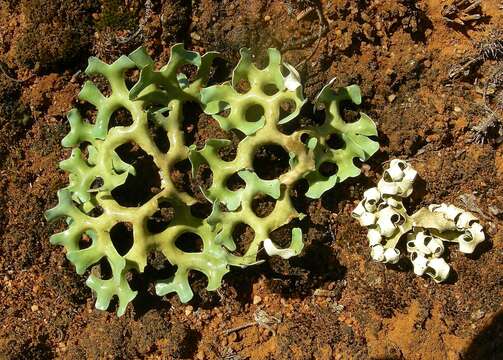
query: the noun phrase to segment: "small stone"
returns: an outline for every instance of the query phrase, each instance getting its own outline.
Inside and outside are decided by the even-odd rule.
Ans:
[[[344,309],[344,305],[340,304],[335,304],[334,308],[333,306],[335,312],[337,313],[341,313]]]
[[[454,107],[454,112],[455,112],[459,113],[463,111],[462,110],[459,106],[455,106],[457,107]]]
[[[397,96],[394,94],[392,94],[388,96],[388,100],[390,103],[394,101],[395,100]]]
[[[262,300],[262,298],[260,296],[256,295],[253,298],[253,304],[255,305],[259,304]]]
[[[38,311],[39,308],[38,305],[32,305],[31,308],[32,311],[34,312]]]
[[[496,206],[489,206],[488,211],[489,209],[489,211],[492,215],[497,216],[503,213],[503,210],[502,210]]]
[[[485,316],[485,312],[481,309],[479,309],[472,313],[471,316],[472,320],[476,321],[481,319]]]
[[[201,39],[200,35],[196,34],[198,33],[192,32],[190,35],[192,39],[196,40],[197,41],[201,40]]]
[[[322,289],[316,289],[313,295],[315,296],[328,297],[332,297],[336,295],[337,294],[333,291]]]
[[[190,305],[186,307],[185,310],[185,315],[188,316],[192,313],[193,309],[194,308]]]
[[[268,15],[267,14],[264,18],[265,21],[270,21],[271,19],[272,18]]]

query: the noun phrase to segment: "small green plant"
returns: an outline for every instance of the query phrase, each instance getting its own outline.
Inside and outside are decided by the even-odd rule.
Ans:
[[[78,98],[93,105],[97,110],[94,122],[84,120],[76,108],[67,115],[72,129],[62,142],[63,146],[73,148],[70,158],[60,163],[60,167],[69,173],[70,184],[58,192],[59,205],[46,212],[47,220],[66,218],[68,229],[51,237],[51,243],[65,246],[68,257],[80,275],[104,258],[109,263],[112,274],[109,280],[91,274],[86,282],[97,294],[96,308],[107,309],[113,295],[119,298],[118,315],[123,315],[127,305],[137,294],[129,286],[126,276],[131,270],[144,272],[149,252],[160,251],[176,269],[173,276],[155,284],[158,296],[176,292],[183,303],[194,297],[189,282],[189,272],[194,270],[203,273],[208,279],[208,290],[216,290],[231,266],[245,267],[257,263],[258,252],[263,248],[267,254],[288,258],[299,254],[303,247],[301,228],[293,228],[290,247],[280,248],[269,239],[271,232],[304,216],[294,209],[290,195],[293,186],[299,179],[307,179],[309,186],[307,197],[317,198],[336,184],[361,173],[352,159],[367,160],[378,148],[378,144],[368,137],[377,135],[376,127],[369,117],[361,113],[357,122],[345,123],[340,112],[340,104],[345,101],[361,104],[360,88],[353,85],[336,92],[326,85],[316,99],[317,104],[324,106],[325,118],[322,124],[296,131],[288,136],[277,127],[294,119],[305,102],[299,76],[293,67],[283,62],[278,50],[270,49],[268,66],[260,70],[253,64],[250,52],[245,48],[229,82],[205,88],[216,53],[200,54],[185,50],[180,43],[172,48],[169,62],[158,70],[143,48],[108,65],[95,58],[90,58],[86,74],[104,76],[110,84],[111,94],[107,97],[91,82],[86,82]],[[134,143],[153,158],[161,179],[161,190],[141,206],[127,207],[119,204],[111,192],[139,171],[119,157],[116,148],[127,143]],[[219,155],[218,150],[231,145],[227,139],[209,139],[201,150],[192,144],[185,144],[182,126],[184,106],[196,106],[213,117],[224,131],[240,131],[244,135],[233,161],[224,161]],[[193,216],[190,210],[197,200],[176,188],[170,173],[176,164],[188,158],[194,174],[201,165],[208,166],[212,173],[212,184],[203,193],[212,206],[212,213],[204,219]],[[289,155],[289,170],[275,179],[261,179],[253,168],[254,153],[263,145],[280,145]],[[110,233],[112,228],[119,223],[129,223],[134,237],[132,247],[122,256],[114,246]],[[174,217],[165,229],[158,233],[149,232],[147,221],[165,201],[174,208]],[[254,237],[243,255],[236,254],[236,244],[232,236],[234,228],[243,222],[254,230]],[[273,211],[265,217],[257,216],[251,203],[260,195],[268,195],[276,201]],[[183,251],[176,242],[185,233],[195,234],[202,239],[202,249],[197,252]],[[149,120],[168,136],[170,146],[168,152],[162,152],[156,145],[149,131]],[[125,126],[110,126],[111,115],[123,108],[132,116],[132,124]],[[140,68],[140,79],[130,88],[126,85],[125,71]],[[246,184],[239,190],[231,190],[227,185],[228,178],[237,174]],[[329,176],[322,175],[319,168],[325,163],[335,164],[338,170]],[[185,65],[195,66],[198,70],[190,79],[181,71]],[[343,145],[336,149],[329,147],[329,138],[336,136]],[[79,242],[84,234],[92,240],[90,247],[80,248]],[[248,82],[248,89],[238,91],[239,82]],[[101,215],[94,214],[97,208],[103,209]],[[286,103],[290,112],[283,112]],[[99,188],[93,186],[99,179]]]

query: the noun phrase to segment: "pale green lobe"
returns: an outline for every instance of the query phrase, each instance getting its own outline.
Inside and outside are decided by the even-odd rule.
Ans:
[[[375,123],[366,115],[360,112],[360,117],[356,122],[348,123],[343,119],[340,110],[340,106],[343,101],[350,101],[357,105],[361,104],[361,91],[355,84],[336,91],[332,90],[330,86],[325,86],[317,97],[315,105],[323,105],[325,109],[325,120],[323,124],[309,132],[310,138],[308,145],[314,151],[316,159],[316,170],[307,175],[309,186],[306,196],[313,198],[319,198],[323,193],[332,188],[338,183],[343,181],[350,177],[358,176],[361,170],[353,164],[355,157],[364,162],[379,149],[379,143],[368,137],[378,135]],[[330,176],[325,176],[318,171],[323,163],[332,163],[337,165],[337,172]],[[342,141],[343,145],[340,149],[333,149],[325,142],[332,136],[336,136]]]

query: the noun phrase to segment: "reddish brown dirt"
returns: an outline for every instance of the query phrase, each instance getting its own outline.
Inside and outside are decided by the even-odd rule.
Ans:
[[[503,358],[503,139],[493,123],[483,135],[483,143],[474,141],[474,130],[488,121],[480,90],[502,66],[503,55],[481,59],[453,78],[448,77],[452,69],[477,55],[477,45],[503,24],[503,11],[499,0],[481,2],[482,19],[462,26],[445,22],[441,16],[442,6],[453,1],[427,0],[267,0],[134,1],[0,0],[0,359],[122,359],[129,358],[172,359],[478,359]],[[381,151],[364,167],[364,174],[341,185],[314,202],[303,198],[300,184],[296,204],[309,216],[303,224],[307,246],[300,258],[288,261],[270,259],[260,266],[228,273],[218,293],[206,293],[204,280],[195,277],[192,282],[198,296],[188,305],[182,305],[175,296],[160,298],[153,295],[153,275],[134,276],[133,282],[140,293],[124,317],[93,309],[93,295],[65,258],[63,249],[49,245],[48,239],[62,224],[46,224],[42,213],[56,202],[56,192],[68,179],[56,165],[69,154],[58,144],[68,130],[65,114],[76,102],[76,96],[85,79],[81,74],[89,54],[110,61],[144,44],[159,62],[166,62],[171,44],[182,41],[196,51],[220,50],[226,59],[223,74],[236,64],[240,47],[251,47],[260,63],[268,47],[279,47],[289,63],[298,64],[310,100],[330,78],[336,77],[336,86],[358,83],[364,94],[363,108],[378,124]],[[422,178],[410,210],[426,204],[447,202],[478,212],[490,240],[472,256],[463,256],[452,247],[448,257],[455,274],[446,284],[436,285],[430,279],[413,276],[408,265],[388,267],[370,261],[364,230],[349,216],[363,191],[378,180],[384,161],[394,157],[410,158]],[[212,136],[223,137],[213,121],[204,117],[187,126],[188,137],[199,145]],[[253,321],[258,310],[266,313],[272,322],[269,328],[254,325],[228,332],[233,328]],[[489,101],[503,119],[503,79]],[[320,9],[321,25],[316,11],[305,11],[310,7]],[[280,243],[286,231],[274,234]],[[198,182],[189,186],[197,192]],[[242,238],[251,236],[244,228]],[[150,265],[157,266],[155,255]]]

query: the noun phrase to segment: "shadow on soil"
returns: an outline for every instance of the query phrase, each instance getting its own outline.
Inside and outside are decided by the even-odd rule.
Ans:
[[[463,359],[473,360],[478,359],[485,359],[490,360],[503,358],[503,311],[500,311],[492,320],[489,326],[483,329],[473,340],[464,354]]]

